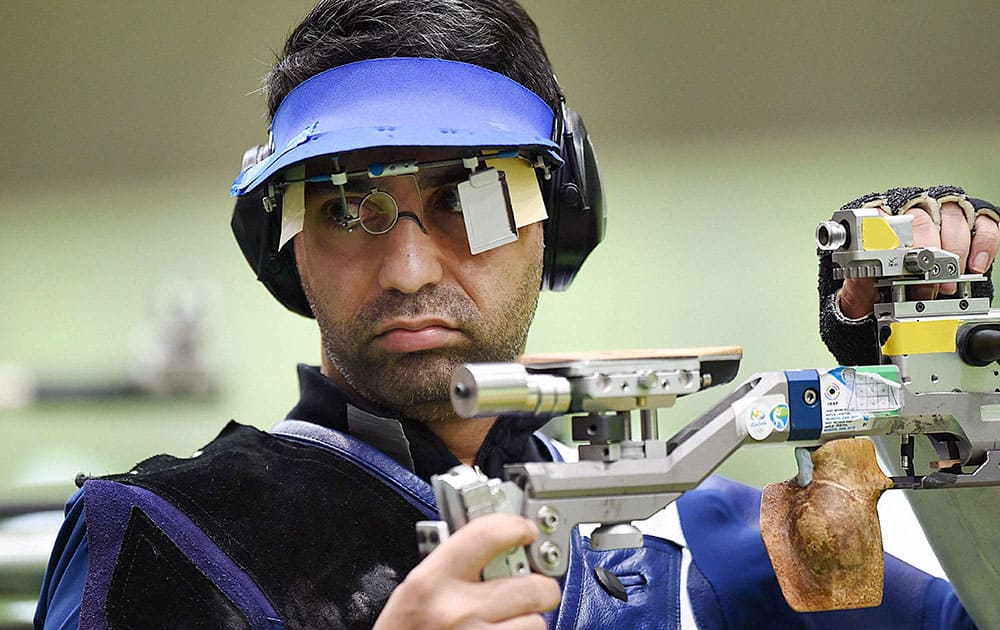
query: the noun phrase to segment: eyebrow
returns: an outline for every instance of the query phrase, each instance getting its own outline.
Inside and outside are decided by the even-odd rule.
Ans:
[[[432,168],[423,171],[425,177],[420,177],[418,172],[417,182],[423,187],[435,188],[445,184],[465,181],[468,177],[469,171],[463,165]]]

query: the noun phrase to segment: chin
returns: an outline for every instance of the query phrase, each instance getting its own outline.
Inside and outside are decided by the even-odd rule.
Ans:
[[[345,374],[347,382],[364,397],[382,407],[391,409],[404,416],[422,420],[424,416],[430,415],[442,419],[453,418],[454,414],[450,402],[450,378],[455,369],[462,361],[452,357],[436,356],[425,353],[413,353],[390,358]]]
[[[443,424],[463,420],[456,415],[449,401],[444,403],[440,402],[426,403],[410,407],[405,410],[398,410],[399,415],[416,421],[426,425]]]

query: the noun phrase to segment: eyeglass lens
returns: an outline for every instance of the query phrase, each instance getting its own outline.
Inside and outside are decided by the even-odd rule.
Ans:
[[[362,228],[367,232],[374,235],[384,234],[393,228],[398,218],[398,208],[393,196],[383,191],[374,190],[363,198],[359,205],[358,216]]]

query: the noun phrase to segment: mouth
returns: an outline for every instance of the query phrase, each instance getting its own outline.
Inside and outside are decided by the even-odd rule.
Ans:
[[[463,338],[464,334],[453,321],[436,318],[426,318],[422,319],[392,320],[380,324],[375,330],[373,345],[383,351],[395,353],[408,353],[432,350],[457,343]]]

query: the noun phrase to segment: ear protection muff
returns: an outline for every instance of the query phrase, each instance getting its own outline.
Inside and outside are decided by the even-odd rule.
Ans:
[[[563,102],[555,122],[552,140],[559,145],[564,165],[551,171],[547,180],[540,173],[539,180],[548,215],[544,227],[545,247],[541,288],[561,292],[569,286],[585,259],[604,237],[606,220],[601,179],[591,141],[580,116]],[[261,186],[236,198],[231,227],[242,252],[257,276],[275,298],[288,309],[307,317],[314,317],[302,288],[294,255],[293,240],[278,251],[281,221],[281,195],[268,197],[267,186]],[[270,143],[248,149],[244,154],[242,170],[265,159],[274,151]]]
[[[561,116],[557,117],[557,125],[553,140],[559,143],[564,165],[553,172],[548,180],[539,177],[548,214],[544,227],[545,247],[542,288],[555,291],[564,291],[570,284],[586,258],[604,237],[606,221],[602,184],[593,147],[581,117],[562,101]]]
[[[280,303],[290,310],[306,317],[313,317],[311,308],[302,289],[294,254],[293,242],[289,241],[279,252],[278,245],[280,234],[281,213],[280,202],[270,210],[265,210],[266,187],[262,187],[237,198],[231,222],[231,227],[244,256],[256,274],[257,278]]]

